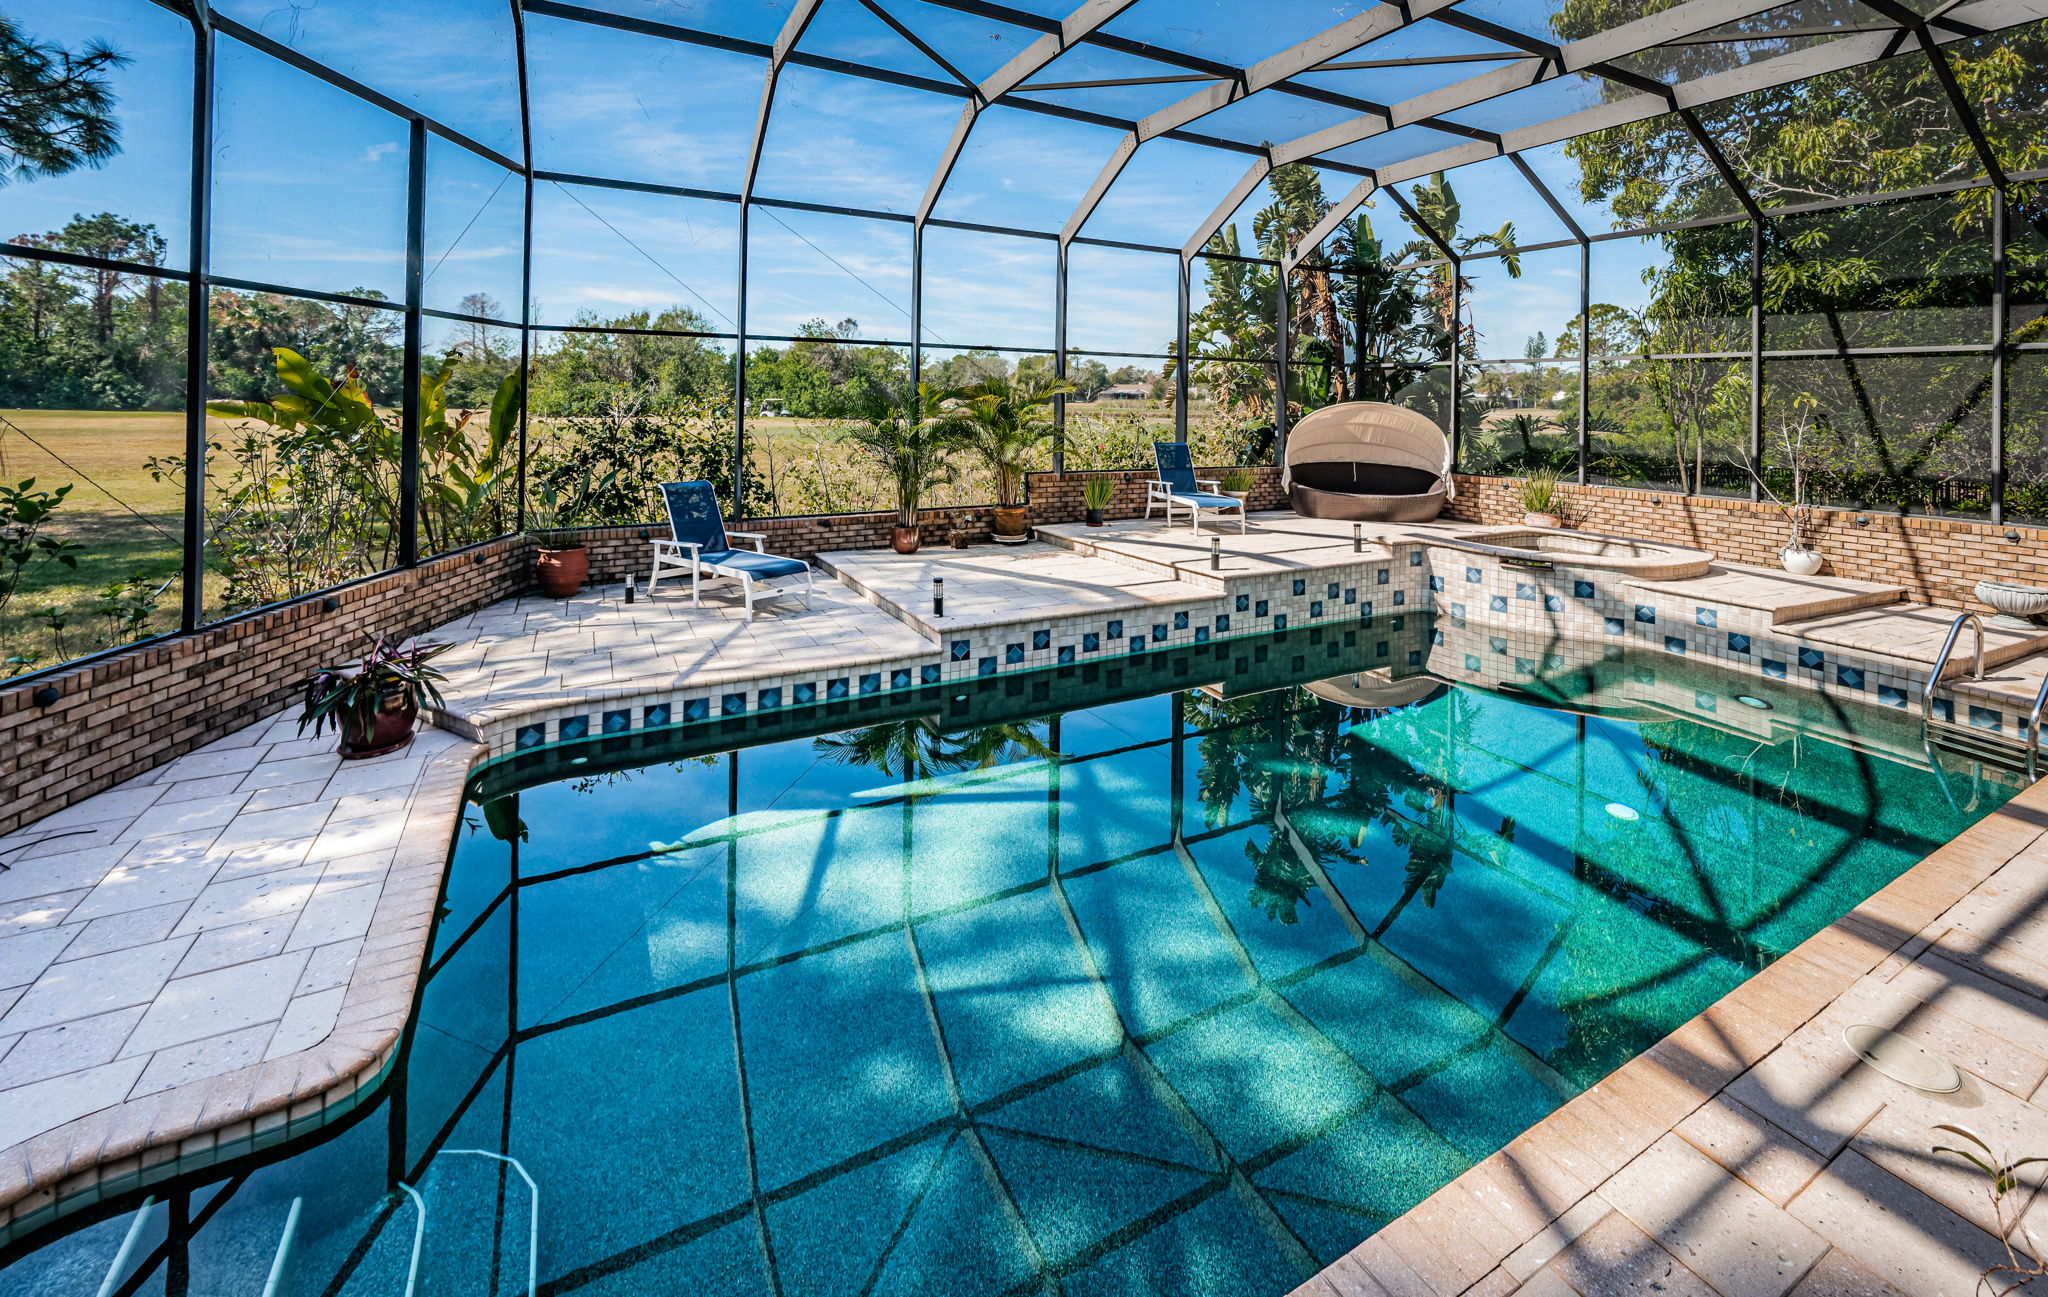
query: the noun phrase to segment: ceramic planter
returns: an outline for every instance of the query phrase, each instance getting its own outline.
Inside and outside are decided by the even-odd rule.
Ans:
[[[566,550],[540,550],[536,562],[536,574],[541,591],[550,597],[563,598],[574,596],[588,577],[588,550],[580,547]]]
[[[1974,588],[1975,597],[1998,613],[1992,624],[2010,629],[2039,630],[2031,619],[2048,613],[2048,589],[2003,582],[1981,581]]]
[[[1817,551],[1788,545],[1781,553],[1781,564],[1787,572],[1794,575],[1809,576],[1818,573],[1823,563],[1822,555]]]
[[[1086,525],[1093,527],[1101,527],[1106,525],[1103,509],[1095,508],[1088,508],[1085,512]]]
[[[1028,510],[1025,506],[998,506],[993,509],[993,530],[995,535],[1001,537],[1014,537],[1024,535]]]
[[[1522,525],[1535,528],[1556,529],[1562,527],[1562,519],[1557,515],[1530,511],[1524,513]]]
[[[365,759],[396,751],[408,744],[412,738],[419,710],[418,701],[411,691],[402,689],[385,695],[382,706],[366,729],[351,715],[342,719],[339,753],[343,760]]]
[[[920,533],[918,528],[914,526],[907,527],[898,525],[891,528],[891,546],[894,551],[901,554],[909,554],[917,552],[920,547]]]

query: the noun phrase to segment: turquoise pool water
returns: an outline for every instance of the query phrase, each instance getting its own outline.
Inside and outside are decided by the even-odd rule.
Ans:
[[[132,1232],[114,1292],[257,1294],[275,1265],[279,1294],[404,1294],[556,1293],[847,1294],[1281,1294],[1826,923],[2004,799],[2007,789],[1917,767],[1917,734],[1888,714],[1785,691],[1763,712],[1732,701],[1759,684],[1663,661],[1579,666],[1522,695],[1343,674],[1385,659],[1320,636],[1083,672],[940,691],[871,711],[822,711],[531,756],[487,771],[459,834],[414,1034],[388,1086],[346,1122],[305,1141],[96,1210],[12,1248],[0,1290],[94,1295]],[[1699,723],[1643,703],[1646,674],[1689,697],[1715,695],[1734,719]]]

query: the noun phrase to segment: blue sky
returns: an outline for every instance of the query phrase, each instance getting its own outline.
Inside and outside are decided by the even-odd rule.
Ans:
[[[402,293],[407,128],[399,118],[224,35],[219,43],[212,256],[216,274],[319,290]],[[527,25],[536,166],[546,170],[721,192],[739,189],[766,64],[757,57],[533,15]],[[545,181],[536,186],[534,319],[548,324],[686,304],[725,331],[737,316],[738,222],[733,204]],[[501,0],[216,0],[223,12],[515,157],[520,149],[512,38]],[[75,213],[105,210],[156,223],[185,264],[191,36],[185,22],[145,0],[74,0],[61,8],[0,0],[36,36],[74,46],[102,36],[134,59],[115,76],[125,148],[107,167],[0,189],[0,236],[55,229]],[[757,195],[907,214],[916,209],[961,109],[959,99],[806,67],[785,68],[761,159]],[[750,251],[750,332],[785,335],[812,318],[857,320],[863,337],[908,336],[909,224],[757,207]],[[1117,144],[1118,131],[998,106],[982,115],[934,211],[937,217],[1052,233],[1063,226]],[[1051,346],[1053,242],[928,228],[924,325],[930,345]],[[519,292],[520,182],[487,160],[434,137],[428,155],[427,304],[451,310],[478,292],[514,312]],[[1085,226],[1085,235],[1178,248],[1247,170],[1251,156],[1161,138],[1143,145]],[[1073,248],[1068,332],[1074,349],[1157,353],[1173,335],[1173,258],[1083,245]],[[1111,24],[1119,33],[1205,57],[1258,58],[1360,7],[1330,0],[1190,0],[1170,6],[1151,0]],[[1486,355],[1516,355],[1537,328],[1552,338],[1577,309],[1576,251],[1529,255],[1520,280],[1475,262],[1474,316]],[[1453,172],[1467,234],[1513,221],[1521,243],[1568,237],[1564,226],[1502,158]],[[986,76],[1034,37],[1010,25],[901,0],[886,5],[968,76]],[[947,74],[853,0],[827,0],[801,46],[926,77]],[[602,0],[612,10],[766,41],[779,26],[783,0]],[[1212,116],[1199,129],[1248,142],[1289,137],[1342,119],[1341,111],[1269,92]],[[1594,247],[1596,299],[1635,304],[1655,246],[1626,239]],[[1034,97],[1127,116],[1156,110],[1197,88],[1178,84],[1040,92]],[[1038,82],[1177,73],[1164,64],[1082,45],[1053,62]],[[1393,99],[1443,82],[1444,68],[1319,73],[1333,89]],[[1589,230],[1610,229],[1612,217],[1580,200],[1561,149],[1528,158]],[[1411,237],[1384,197],[1367,209],[1385,239]],[[1231,218],[1249,251],[1252,215],[1271,198],[1262,184]],[[1326,171],[1325,193],[1339,197],[1356,178]],[[1414,52],[1383,41],[1374,57]],[[1559,82],[1559,104],[1584,91]]]

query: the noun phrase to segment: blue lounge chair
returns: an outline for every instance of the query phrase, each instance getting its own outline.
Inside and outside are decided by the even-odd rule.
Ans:
[[[1191,530],[1199,531],[1203,511],[1236,512],[1242,534],[1246,529],[1245,501],[1219,493],[1220,479],[1196,479],[1187,443],[1177,442],[1154,442],[1157,478],[1147,484],[1146,518],[1150,518],[1155,504],[1165,505],[1167,526],[1171,527],[1174,508],[1177,504],[1190,510]]]
[[[651,598],[662,576],[688,570],[692,584],[692,607],[700,606],[700,586],[706,572],[714,579],[736,580],[742,585],[749,622],[753,617],[756,583],[761,582],[768,593],[781,593],[767,581],[801,574],[805,577],[804,598],[807,610],[811,605],[813,572],[808,562],[766,554],[762,547],[765,534],[726,530],[712,485],[702,480],[661,484],[673,538],[653,540],[654,562],[647,589]],[[753,552],[733,548],[733,538],[753,541]]]

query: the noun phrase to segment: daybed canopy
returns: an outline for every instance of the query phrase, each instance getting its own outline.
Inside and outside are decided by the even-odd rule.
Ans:
[[[1417,522],[1433,520],[1453,493],[1450,441],[1430,418],[1404,407],[1375,402],[1351,402],[1324,407],[1307,415],[1289,432],[1283,465],[1283,484],[1296,511],[1304,516],[1374,521]]]

